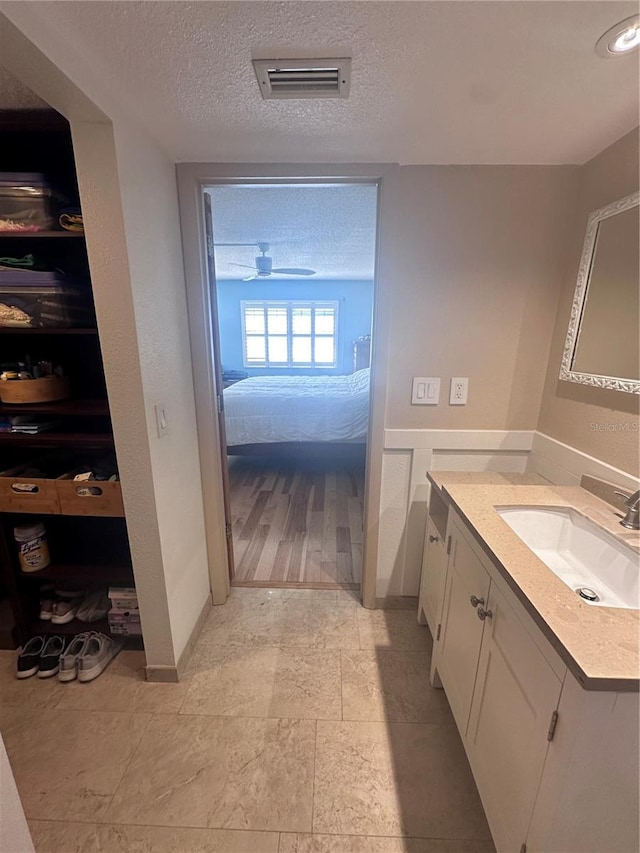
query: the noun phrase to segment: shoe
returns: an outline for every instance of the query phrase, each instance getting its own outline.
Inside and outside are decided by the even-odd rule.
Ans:
[[[30,638],[23,647],[17,659],[16,670],[16,677],[19,679],[25,679],[34,675],[38,672],[39,667],[40,657],[45,645],[45,637],[41,635]]]
[[[93,633],[88,639],[84,652],[78,659],[78,681],[87,682],[97,678],[122,648],[125,640],[116,640],[99,633]]]
[[[46,678],[54,676],[58,673],[60,657],[63,653],[67,642],[66,638],[57,635],[53,635],[48,638],[40,656],[38,675],[39,678]]]
[[[78,659],[84,653],[89,638],[92,632],[84,632],[75,636],[71,641],[60,658],[59,664],[58,679],[63,682],[76,680],[78,672]]]
[[[66,599],[55,602],[53,606],[53,613],[51,619],[52,624],[65,624],[73,620],[76,616],[78,608],[82,601],[81,597],[72,599]]]
[[[47,599],[49,598],[40,600],[40,609],[39,616],[40,620],[51,621],[53,614],[54,603],[53,599]]]

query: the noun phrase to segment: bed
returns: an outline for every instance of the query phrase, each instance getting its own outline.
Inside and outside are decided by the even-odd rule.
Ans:
[[[227,449],[230,454],[239,453],[259,452],[275,447],[297,445],[324,444],[365,444],[367,435],[369,404],[369,367],[345,376],[278,376],[250,377],[234,384],[224,391],[224,403]]]

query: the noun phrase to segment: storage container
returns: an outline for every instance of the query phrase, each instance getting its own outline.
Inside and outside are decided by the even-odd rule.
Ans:
[[[15,405],[56,401],[66,399],[70,396],[69,380],[65,377],[48,376],[36,379],[31,379],[0,381],[0,402]]]
[[[0,172],[0,231],[35,231],[58,229],[58,211],[69,203],[67,198],[50,185],[43,173]]]
[[[26,328],[39,327],[95,327],[95,316],[91,299],[89,286],[60,272],[53,272],[17,270],[0,270],[0,326],[6,326]]]
[[[124,517],[124,509],[120,482],[105,481],[97,480],[77,481],[73,479],[78,470],[67,473],[57,480],[56,484],[60,511],[62,515]]]
[[[0,472],[0,511],[22,513],[60,514],[60,507],[55,476],[50,478],[36,477],[23,473],[33,468],[33,464],[25,464]]]
[[[22,525],[14,527],[14,537],[18,546],[20,567],[23,572],[35,572],[45,568],[51,563],[45,527],[41,522],[29,525]]]

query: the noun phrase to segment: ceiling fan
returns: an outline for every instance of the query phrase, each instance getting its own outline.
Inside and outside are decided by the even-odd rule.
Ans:
[[[273,274],[280,274],[296,276],[307,276],[314,275],[316,271],[305,268],[273,268],[273,260],[268,254],[270,247],[268,243],[255,243],[243,244],[235,243],[231,244],[223,243],[217,245],[226,246],[257,246],[261,254],[255,258],[255,266],[250,266],[246,264],[235,263],[232,265],[254,270],[254,274],[243,279],[243,281],[251,281],[260,278],[265,278],[269,277]]]

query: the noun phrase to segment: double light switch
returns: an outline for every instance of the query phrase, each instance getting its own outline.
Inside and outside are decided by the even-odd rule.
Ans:
[[[439,401],[440,389],[440,378],[428,377],[414,377],[412,388],[412,399],[411,401],[413,405],[437,405]]]

